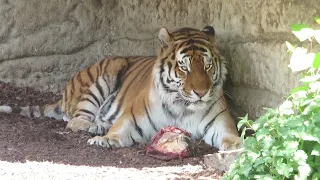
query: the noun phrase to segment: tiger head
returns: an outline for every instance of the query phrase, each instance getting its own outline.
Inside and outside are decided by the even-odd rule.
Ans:
[[[207,103],[217,99],[221,96],[221,91],[223,83],[226,77],[227,72],[224,59],[215,47],[215,32],[214,28],[210,26],[206,26],[202,31],[190,28],[182,28],[170,33],[166,28],[160,28],[159,35],[160,45],[157,64],[156,64],[158,71],[155,72],[155,79],[157,83],[157,87],[161,92],[161,96],[175,103],[182,103],[193,108],[201,108]]]

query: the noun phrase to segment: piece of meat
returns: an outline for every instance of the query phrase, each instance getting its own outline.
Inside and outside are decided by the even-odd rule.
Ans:
[[[177,158],[186,158],[194,156],[198,155],[197,154],[197,149],[195,148],[195,144],[191,138],[191,134],[188,132],[182,129],[176,127],[170,126],[163,128],[154,136],[153,136],[150,144],[146,146],[146,154],[155,158],[165,160],[169,160]]]

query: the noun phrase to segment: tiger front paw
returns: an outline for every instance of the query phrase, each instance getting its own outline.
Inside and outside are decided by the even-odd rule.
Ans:
[[[87,143],[91,145],[95,145],[104,147],[109,148],[117,148],[121,147],[121,146],[118,139],[116,138],[110,138],[106,136],[96,136],[92,138],[87,141]]]
[[[242,141],[240,137],[234,135],[231,135],[224,137],[222,140],[221,144],[219,148],[220,151],[225,151],[236,150],[242,148]]]

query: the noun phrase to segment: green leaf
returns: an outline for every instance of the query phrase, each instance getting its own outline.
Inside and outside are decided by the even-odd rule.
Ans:
[[[276,164],[277,168],[276,167],[277,171],[280,175],[284,175],[285,177],[289,178],[290,172],[294,171],[292,170],[294,169],[287,164],[280,161],[279,162],[278,160]]]
[[[306,177],[310,174],[311,170],[310,166],[308,164],[304,163],[302,164],[298,167],[299,175],[301,179],[306,179]]]
[[[302,132],[301,135],[301,139],[305,140],[306,141],[319,141],[319,139],[315,136],[312,134],[308,134],[304,132]]]
[[[293,52],[294,51],[296,47],[289,42],[287,41],[285,42],[287,47],[290,52]]]
[[[256,133],[256,137],[257,141],[259,141],[264,138],[271,133],[270,132],[268,129],[264,128],[263,128],[261,129],[257,132]]]
[[[296,141],[286,141],[285,143],[284,141],[284,146],[291,149],[296,149],[298,147],[299,143]]]
[[[267,137],[263,138],[263,142],[264,146],[265,149],[269,149],[271,146],[272,148],[272,146],[275,141],[271,136],[265,136]]]
[[[291,26],[291,30],[294,31],[300,31],[304,29],[312,29],[308,26],[303,24],[294,24]]]
[[[255,179],[264,180],[274,180],[274,179],[271,175],[267,174],[263,175],[255,175],[254,177]]]
[[[313,98],[305,97],[307,98],[300,98],[300,101],[301,105],[300,103],[301,107],[303,107],[309,105],[313,100],[314,102]]]
[[[293,24],[291,28],[292,28],[292,31],[295,36],[301,41],[303,41],[307,39],[312,37],[314,33],[313,29],[308,26],[307,26],[303,24]]]
[[[247,127],[245,127],[242,129],[241,136],[240,135],[241,139],[245,139],[245,135],[246,133]]]
[[[310,88],[307,86],[300,86],[296,88],[292,90],[291,90],[290,94],[293,94],[300,91],[306,91]]]
[[[315,144],[313,151],[312,149],[311,155],[320,156],[320,144],[316,143]]]
[[[288,101],[284,101],[279,107],[279,110],[282,116],[283,115],[290,115],[294,114],[293,108],[293,104],[292,102],[287,100]]]
[[[311,141],[304,141],[303,146],[304,147],[300,147],[303,149],[304,149],[304,150],[307,154],[311,154],[312,149],[313,150],[316,143],[317,142]],[[314,157],[312,156],[308,156],[308,161]]]
[[[313,174],[312,179],[313,180],[320,180],[320,172],[317,172]]]
[[[255,161],[253,165],[254,169],[255,168],[260,165],[265,163],[264,159],[262,158],[264,157],[258,157]]]
[[[320,18],[318,17],[314,17],[314,19],[316,22],[316,23],[320,24]]]
[[[246,138],[244,142],[244,146],[247,150],[248,149],[254,150],[256,148],[257,142],[256,138],[252,137],[251,138],[250,136]]]
[[[315,125],[319,127],[320,125],[320,112],[318,112],[318,113],[314,115],[312,119],[315,120],[313,121]]]
[[[302,113],[304,115],[308,115],[314,112],[316,112],[320,110],[320,108],[318,104],[316,102],[312,101],[307,106]]]
[[[245,126],[248,121],[248,115],[247,113],[244,117],[240,117],[240,121],[238,122],[237,127],[239,130],[244,124]]]
[[[286,126],[289,128],[295,128],[303,126],[303,121],[304,121],[301,117],[297,117],[293,119],[290,119],[286,124]]]
[[[308,155],[304,152],[306,151],[301,150],[298,150],[295,154],[294,159],[298,162],[303,162],[307,159]]]
[[[320,82],[318,81],[314,82],[311,82],[309,85],[310,89],[310,93],[314,92],[315,93],[319,91],[320,89]],[[315,96],[314,98],[316,98]],[[319,104],[320,106],[320,103]]]
[[[236,174],[232,177],[226,176],[223,177],[223,180],[241,180],[241,179],[240,175]]]
[[[280,127],[278,130],[279,133],[285,138],[289,137],[288,136],[288,132],[289,134],[290,129],[286,127]],[[287,143],[291,143],[289,142],[284,142]]]
[[[252,125],[252,129],[255,131],[256,131],[261,127],[261,123],[255,123]]]
[[[314,32],[314,36],[318,43],[320,44],[320,30],[315,30]]]
[[[318,166],[319,168],[320,164],[320,156],[316,156],[314,162],[315,162],[315,166]]]
[[[293,72],[296,72],[308,69],[308,68],[312,67],[315,55],[314,53],[307,53],[307,49],[299,47],[297,47],[292,54],[291,58],[290,59],[290,64],[287,66],[290,67]]]
[[[245,164],[240,168],[242,173],[246,176],[248,176],[248,175],[252,168],[251,164],[247,163],[248,164]]]
[[[305,83],[308,82],[309,83],[314,81],[318,81],[316,80],[320,79],[320,74],[315,74],[317,75],[310,76],[306,76],[303,78],[299,80],[303,82]]]
[[[314,69],[315,68],[319,68],[320,66],[320,52],[316,53],[313,64]]]

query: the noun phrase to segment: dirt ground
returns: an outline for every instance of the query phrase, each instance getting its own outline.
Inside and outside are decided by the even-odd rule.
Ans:
[[[191,158],[165,161],[155,159],[144,154],[143,147],[138,145],[128,148],[110,150],[95,146],[91,146],[86,143],[90,137],[88,135],[71,133],[65,129],[66,123],[62,121],[46,118],[28,118],[13,114],[6,114],[0,113],[0,175],[1,179],[100,179],[104,177],[103,179],[220,179],[222,174],[214,170],[204,168],[202,155],[218,151],[217,150],[202,143],[199,146],[200,152],[200,156]],[[0,105],[41,105],[54,102],[61,97],[51,93],[41,93],[30,88],[18,88],[5,83],[0,83]]]

